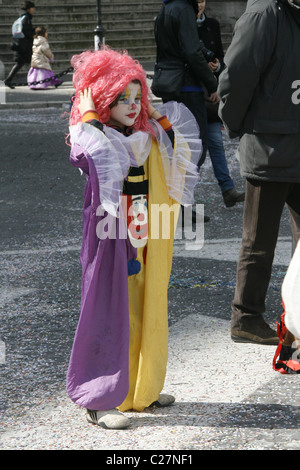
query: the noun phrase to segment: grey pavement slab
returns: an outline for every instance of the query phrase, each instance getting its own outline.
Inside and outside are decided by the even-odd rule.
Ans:
[[[0,109],[32,109],[37,108],[60,107],[69,105],[72,95],[74,91],[72,81],[68,78],[59,88],[51,87],[44,90],[32,90],[25,86],[16,86],[15,90],[7,87],[2,87],[1,90],[2,90],[0,104]]]
[[[270,366],[273,352],[269,346],[237,345],[229,340],[229,322],[219,319],[212,319],[194,312],[172,326],[170,332],[169,362],[165,390],[176,396],[176,403],[172,406],[162,409],[149,408],[139,413],[128,412],[132,427],[122,431],[105,430],[86,423],[83,410],[72,404],[61,391],[28,411],[25,419],[18,422],[1,436],[1,447],[6,449],[61,450],[147,450],[151,451],[178,450],[187,454],[191,451],[204,450],[299,450],[300,435],[296,417],[299,412],[294,400],[298,395],[298,380],[274,374]]]

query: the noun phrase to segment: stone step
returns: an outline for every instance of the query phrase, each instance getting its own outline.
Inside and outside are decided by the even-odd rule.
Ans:
[[[62,3],[57,0],[40,0],[35,2],[36,8],[35,12],[47,6],[54,6],[58,8],[61,4]],[[4,6],[14,8],[21,12],[20,7],[21,3],[19,0],[2,0],[0,5]],[[83,0],[64,0],[63,4],[66,5],[76,5],[81,4],[92,5],[96,5],[96,1],[94,0],[87,0],[83,2]],[[102,3],[109,2],[108,0],[102,0]],[[131,2],[131,0],[127,1]],[[113,1],[115,0],[109,0]]]
[[[62,42],[72,43],[74,41],[84,41],[89,39],[93,40],[94,32],[92,28],[90,30],[76,31],[76,35],[74,31],[62,31],[50,32],[48,38],[50,47],[54,44],[52,43],[59,44]],[[110,30],[107,30],[105,36],[111,40],[118,39],[126,40],[129,38],[142,39],[145,37],[152,37],[154,40],[153,32],[153,28],[149,29],[141,28],[133,28],[129,31],[130,30],[124,28],[120,29],[115,28]],[[9,44],[11,40],[11,36],[4,33],[0,33],[0,47],[2,47]]]
[[[52,34],[49,37],[49,43],[53,54],[57,55],[60,50],[65,54],[69,49],[79,51],[94,47],[94,33],[91,31],[77,33],[75,40],[73,34],[62,33]],[[128,30],[115,30],[104,34],[106,44],[113,48],[127,48],[140,43],[141,40],[145,46],[155,45],[152,31],[139,29],[132,31],[130,36]],[[2,60],[12,55],[9,45],[10,43],[10,37],[5,38],[0,36],[0,48]],[[232,36],[229,32],[222,35],[222,39],[224,50],[226,50],[231,41]]]
[[[94,46],[94,35],[90,32],[80,34],[75,40],[71,35],[67,36],[66,34],[62,37],[58,35],[59,39],[55,39],[51,37],[50,46],[53,54],[55,50],[55,57],[59,53],[66,54],[66,51],[71,50],[76,50],[76,51],[88,49]],[[151,46],[156,45],[152,35],[147,31],[136,30],[136,34],[129,35],[128,30],[122,31],[119,30],[105,36],[105,43],[113,48],[125,48],[137,45],[137,36],[142,40],[144,46]],[[9,47],[9,42],[0,41],[0,45],[1,55],[5,58],[6,56],[10,56],[12,52]],[[226,45],[230,43],[231,39],[231,34],[225,34],[223,37],[223,44]]]
[[[59,31],[70,31],[79,32],[83,30],[86,31],[93,31],[96,25],[96,21],[92,21],[94,22],[84,20],[79,22],[75,22],[59,21],[53,22],[51,18],[51,21],[49,21],[44,25],[48,28],[49,33]],[[144,29],[148,28],[153,30],[154,24],[154,17],[151,15],[148,16],[150,17],[145,19],[143,16],[138,16],[133,19],[126,19],[126,28],[130,31],[131,29],[135,29],[139,28]],[[114,17],[110,17],[102,21],[102,25],[105,29],[109,30],[116,29],[120,29],[124,28],[124,20],[116,19]],[[0,25],[1,35],[8,32],[10,33],[10,28],[4,31],[5,26],[1,22]]]
[[[61,11],[62,13],[79,12],[98,12],[96,0],[89,2],[84,2],[81,0],[76,1],[78,2],[68,2],[64,1],[63,4],[57,2],[51,3],[50,1],[42,5],[40,1],[37,8],[36,7],[33,18],[42,15],[52,14],[54,12]],[[158,12],[161,6],[161,0],[152,0],[148,2],[142,2],[115,0],[110,1],[108,0],[101,0],[101,13],[104,14],[114,12],[126,12],[128,13],[136,11],[147,11],[152,10]],[[2,1],[0,4],[0,9],[1,13],[10,16],[14,16],[15,18],[19,15],[25,13],[19,8],[20,2],[15,5]]]
[[[101,13],[103,14],[115,12],[121,13],[144,12],[151,10],[157,13],[160,8],[161,2],[153,1],[145,3],[134,3],[134,9],[132,3],[128,2],[105,2],[101,1]],[[97,14],[97,7],[95,1],[90,4],[86,3],[82,3],[74,4],[73,2],[69,5],[64,2],[64,4],[54,5],[48,4],[36,9],[34,15],[34,19],[42,15],[46,15],[55,13],[59,10],[62,14],[67,13],[84,13],[89,12]],[[9,19],[15,18],[22,12],[17,8],[15,8],[10,5],[8,6],[1,3],[0,6],[0,10],[1,14],[9,17]]]
[[[35,2],[36,6],[35,13],[44,8],[48,6],[53,6],[59,8],[62,2],[58,0],[38,0],[38,2]],[[63,3],[64,6],[76,6],[81,4],[88,5],[93,5],[96,7],[97,3],[96,0],[85,0],[87,1],[79,0],[64,0]],[[129,4],[133,6],[137,5],[137,0],[101,0],[101,8],[107,4],[114,4],[118,5],[123,4]],[[18,0],[2,0],[1,3],[2,6],[11,7],[20,10],[20,6],[21,2]],[[155,3],[161,6],[161,0],[151,0],[150,4],[151,3]]]
[[[90,33],[86,39],[81,39],[78,43],[75,39],[63,42],[63,41],[55,42],[51,41],[50,48],[56,58],[60,52],[67,59],[75,53],[80,53],[85,50],[90,49],[94,49],[94,36]],[[143,45],[147,48],[151,47],[156,49],[155,41],[144,32],[142,39],[142,41],[129,36],[123,38],[119,35],[111,38],[104,36],[105,44],[114,49],[131,49],[135,46],[140,49]],[[0,43],[1,58],[3,62],[13,61],[13,52],[10,50],[9,43]],[[127,36],[128,32],[126,32]]]
[[[156,54],[156,46],[148,46],[142,45],[138,46],[127,47],[128,53],[134,58],[140,61],[154,62]],[[73,55],[80,54],[82,50],[68,50],[68,56],[66,57],[65,51],[62,57],[57,51],[54,55],[55,60],[52,66],[53,72],[57,73],[67,69],[71,66],[70,61]],[[13,60],[8,60],[4,62],[5,64],[6,71],[7,73],[14,64]],[[29,65],[25,65],[22,70],[24,73],[28,71],[30,67]],[[116,48],[119,49],[124,49],[122,48]]]
[[[90,49],[94,47],[93,38],[85,41],[81,40],[81,41],[64,42],[56,43],[55,53],[52,47],[51,49],[55,58],[55,60],[66,59],[66,51],[67,53],[67,57],[70,57],[76,53],[80,53],[84,50]],[[136,39],[128,37],[125,42],[118,39],[113,39],[108,42],[106,41],[107,45],[114,49],[120,49],[118,48],[126,49],[131,48],[136,46]],[[150,48],[153,49],[154,45],[152,38],[143,38],[143,46],[148,49]],[[2,58],[6,63],[11,57],[11,51],[8,47],[6,50],[3,47]],[[1,50],[1,43],[0,48]]]
[[[97,13],[95,9],[92,11],[90,10],[67,12],[54,11],[48,14],[45,13],[33,16],[32,22],[34,26],[39,25],[57,23],[78,23],[78,21],[91,22],[97,24]],[[149,10],[145,11],[140,9],[138,10],[130,11],[122,10],[118,11],[118,17],[114,19],[117,21],[122,15],[126,15],[126,20],[142,19],[144,20],[153,19],[158,12],[155,10]],[[10,14],[2,14],[1,9],[0,10],[0,27],[3,28],[10,29],[17,16]],[[103,13],[102,21],[105,22],[112,21],[113,17],[113,10]],[[49,21],[50,17],[52,21]]]

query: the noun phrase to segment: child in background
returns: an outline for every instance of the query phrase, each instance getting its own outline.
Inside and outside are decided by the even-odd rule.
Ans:
[[[52,79],[48,81],[43,83],[39,83],[35,85],[29,85],[29,89],[45,89],[50,86],[54,86],[57,87],[62,84],[62,80],[55,78],[50,63],[53,62],[54,58],[47,40],[48,36],[47,30],[44,26],[40,26],[35,29],[36,34],[35,34],[33,43],[32,52],[31,67],[28,73],[27,80],[28,83],[37,82],[47,79]]]

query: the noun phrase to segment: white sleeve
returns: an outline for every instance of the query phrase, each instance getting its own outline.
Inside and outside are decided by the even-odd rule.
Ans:
[[[168,191],[170,196],[182,205],[191,205],[194,201],[194,188],[199,179],[199,174],[197,165],[202,153],[202,143],[200,137],[200,131],[197,123],[193,115],[183,103],[173,102],[168,102],[156,108],[160,114],[165,115],[172,126],[174,133],[174,150],[168,136],[161,126],[155,120],[151,120],[151,124],[155,127],[157,140],[159,144],[164,171]]]

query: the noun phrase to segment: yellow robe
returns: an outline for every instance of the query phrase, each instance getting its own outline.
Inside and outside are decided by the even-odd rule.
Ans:
[[[153,140],[149,156],[144,165],[145,173],[149,181],[148,218],[149,224],[146,263],[143,263],[143,248],[138,248],[138,259],[142,265],[139,273],[128,278],[129,296],[129,389],[126,399],[117,409],[124,411],[132,409],[140,412],[146,407],[152,404],[158,397],[164,385],[167,366],[168,354],[168,286],[172,263],[174,234],[180,206],[169,196],[165,180],[161,157],[157,141]],[[174,209],[174,220],[171,216],[170,237],[163,239],[161,233],[158,239],[151,239],[151,208],[153,204],[161,205],[165,204]]]

